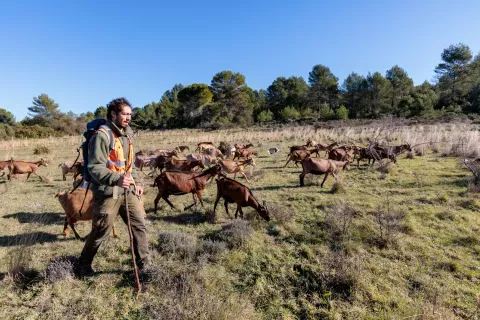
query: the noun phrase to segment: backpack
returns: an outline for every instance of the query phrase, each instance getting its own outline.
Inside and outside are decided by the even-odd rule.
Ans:
[[[87,123],[87,130],[83,134],[85,140],[81,146],[84,163],[83,170],[83,177],[86,182],[90,183],[92,178],[88,170],[88,159],[89,157],[88,152],[89,146],[91,139],[96,132],[102,127],[108,134],[109,142],[109,149],[110,151],[114,149],[115,142],[115,138],[113,133],[111,129],[107,124],[107,120],[102,118],[96,119],[91,121]]]

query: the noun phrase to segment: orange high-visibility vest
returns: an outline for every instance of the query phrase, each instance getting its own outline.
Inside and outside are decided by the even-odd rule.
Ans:
[[[132,173],[133,153],[133,144],[129,135],[127,138],[129,146],[128,159],[125,159],[123,146],[120,137],[117,136],[114,131],[109,128],[110,134],[104,126],[102,126],[97,130],[104,132],[109,138],[113,136],[114,140],[113,148],[110,148],[110,153],[108,159],[106,163],[106,167],[114,172],[121,174],[128,173]]]

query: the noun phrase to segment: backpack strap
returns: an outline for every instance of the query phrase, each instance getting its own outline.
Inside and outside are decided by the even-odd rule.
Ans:
[[[111,128],[107,125],[103,125],[98,129],[102,129],[106,132],[109,139],[109,149],[112,150],[114,149],[115,143],[115,137]]]

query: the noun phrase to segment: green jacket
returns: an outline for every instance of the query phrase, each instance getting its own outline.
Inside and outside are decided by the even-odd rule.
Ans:
[[[113,188],[107,188],[115,186],[120,178],[120,174],[109,170],[106,166],[110,151],[109,148],[109,137],[103,132],[97,131],[92,137],[89,143],[89,148],[88,169],[91,176],[92,177],[93,191],[101,191],[105,193],[105,195],[111,195],[113,191]],[[111,121],[107,119],[107,124],[117,136],[119,136],[121,140],[124,152],[125,159],[128,159],[128,149],[129,151],[127,135],[132,136],[133,132],[129,126],[124,129],[120,129]],[[132,163],[132,176],[135,181],[136,173],[134,163]]]

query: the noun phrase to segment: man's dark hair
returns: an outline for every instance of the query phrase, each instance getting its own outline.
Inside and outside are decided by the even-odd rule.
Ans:
[[[111,113],[113,110],[116,114],[122,111],[123,106],[127,106],[131,108],[132,109],[130,102],[125,98],[123,96],[122,98],[118,98],[111,101],[107,104],[107,119],[112,120],[112,116]]]

